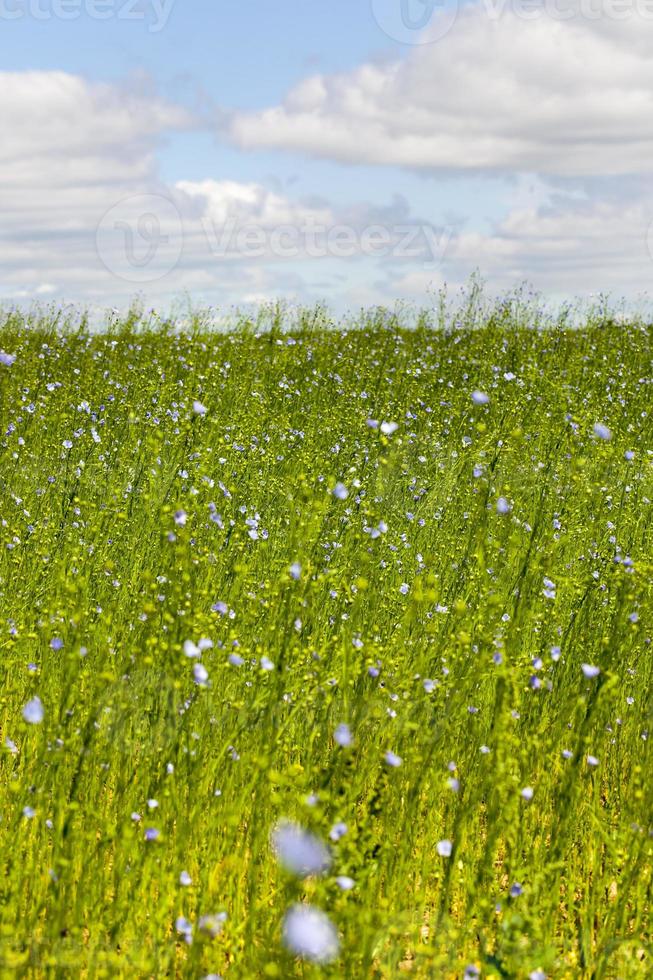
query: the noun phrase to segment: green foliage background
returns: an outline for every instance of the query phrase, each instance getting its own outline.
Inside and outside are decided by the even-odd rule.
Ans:
[[[244,323],[227,334],[140,325],[131,316],[100,335],[9,315],[0,331],[0,348],[17,359],[0,370],[0,728],[2,738],[0,847],[1,965],[6,976],[243,977],[461,977],[470,965],[488,977],[633,977],[650,975],[652,626],[653,466],[650,326],[601,320],[543,330],[496,313],[479,328],[403,329],[397,317],[376,310],[348,329],[323,329],[306,317],[290,331]],[[328,876],[297,882],[277,866],[269,835],[281,817],[290,817],[326,840],[335,821],[347,823]],[[286,907],[306,898],[327,912],[341,933],[340,957],[322,968],[295,960],[281,947],[280,924]],[[225,911],[221,935],[185,943],[174,922]],[[197,686],[182,644],[204,637],[214,642],[201,656],[210,684]],[[37,694],[45,707],[43,724],[27,725],[21,708]],[[345,721],[355,742],[342,749],[332,736]],[[368,419],[398,423],[390,435],[368,425]],[[442,838],[454,843],[448,860],[435,852]],[[357,885],[345,893],[334,876],[350,875]],[[594,434],[597,422],[611,429],[609,442]],[[600,666],[598,678],[584,677],[582,664]],[[488,405],[473,404],[475,389],[489,394]],[[331,492],[339,480],[348,488],[346,501]],[[402,757],[400,768],[386,765],[388,750]],[[496,512],[500,496],[510,503],[508,515]]]

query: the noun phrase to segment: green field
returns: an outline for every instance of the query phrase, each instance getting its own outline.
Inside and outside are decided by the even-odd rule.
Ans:
[[[230,333],[116,320],[107,332],[58,328],[56,318],[6,315],[0,330],[0,793],[1,977],[395,977],[624,978],[652,976],[651,920],[653,779],[649,734],[653,708],[653,329],[593,314],[584,325],[535,329],[505,306],[474,327],[464,321],[432,327],[425,316],[410,330],[395,315],[373,311],[345,329],[304,313],[289,327],[242,322]]]

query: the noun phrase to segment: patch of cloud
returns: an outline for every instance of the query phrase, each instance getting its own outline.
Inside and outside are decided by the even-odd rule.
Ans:
[[[392,251],[408,229],[421,227],[405,200],[397,198],[383,208],[363,203],[340,210],[321,197],[296,198],[280,190],[281,185],[218,179],[162,181],[157,169],[157,150],[166,133],[196,125],[186,111],[155,96],[108,85],[96,85],[62,72],[0,73],[0,80],[10,97],[0,107],[0,118],[6,138],[0,150],[0,257],[3,300],[71,299],[93,304],[124,305],[138,292],[159,305],[187,292],[211,302],[238,302],[244,297],[279,296],[282,288],[293,298],[310,302],[315,295],[310,285],[318,266],[369,262]],[[368,233],[379,226],[386,236],[379,246]],[[425,237],[414,252],[419,256],[430,246]]]
[[[634,15],[622,21],[580,15],[562,21],[544,7],[534,19],[518,15],[513,4],[492,4],[487,0],[464,8],[445,39],[413,47],[405,58],[388,63],[367,63],[352,71],[308,77],[289,92],[284,103],[258,111],[234,112],[225,124],[226,133],[240,148],[277,148],[352,164],[391,165],[432,172],[527,172],[568,177],[649,173],[653,166],[653,60],[650,55],[653,24]]]
[[[537,290],[557,300],[604,294],[633,301],[644,300],[653,278],[653,194],[626,203],[618,198],[611,200],[596,200],[558,193],[547,204],[518,206],[510,210],[503,219],[484,230],[463,229],[453,237],[445,254],[442,272],[447,282],[454,287],[463,284],[477,270],[496,293],[506,292],[527,281]],[[394,265],[381,285],[393,296],[414,297],[441,283],[442,275],[433,278],[427,270],[416,268],[404,270]]]
[[[440,215],[417,215],[403,195],[395,194],[384,204],[361,201],[343,207],[320,196],[291,195],[279,181],[235,181],[212,175],[200,180],[162,181],[157,168],[157,150],[166,133],[196,125],[185,111],[152,95],[131,93],[117,86],[96,85],[60,72],[0,73],[12,96],[0,109],[6,139],[0,151],[0,260],[3,301],[77,301],[91,306],[124,307],[137,292],[160,309],[186,293],[197,303],[229,305],[283,297],[305,304],[324,299],[336,309],[393,302],[401,297],[422,303],[443,283],[460,284],[477,268],[497,289],[509,289],[523,279],[557,295],[609,290],[634,296],[649,282],[653,268],[653,195],[645,178],[529,178],[504,182],[501,219],[489,221],[459,213],[445,221]]]

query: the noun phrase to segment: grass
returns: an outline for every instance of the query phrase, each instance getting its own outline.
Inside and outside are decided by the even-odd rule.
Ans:
[[[649,736],[652,708],[653,445],[650,326],[591,317],[582,325],[531,329],[527,318],[505,307],[472,326],[403,329],[397,317],[376,310],[347,328],[325,329],[305,316],[285,333],[278,322],[216,334],[198,322],[182,331],[129,318],[100,333],[62,327],[54,314],[30,321],[8,313],[0,330],[0,350],[16,358],[0,367],[0,768],[1,970],[11,977],[398,977],[642,977],[651,975],[652,768]],[[287,909],[304,900],[325,912],[338,931],[340,948],[332,962],[316,964],[283,947],[281,925]],[[306,878],[286,871],[270,839],[280,820],[292,820],[330,846],[331,867]],[[44,720],[26,722],[22,709],[38,697]],[[333,734],[348,724],[353,744],[339,745]],[[348,828],[335,842],[328,835],[340,821]]]

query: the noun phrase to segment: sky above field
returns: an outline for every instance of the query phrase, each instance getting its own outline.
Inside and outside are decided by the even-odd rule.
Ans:
[[[636,302],[648,292],[653,266],[653,0],[488,0],[456,4],[454,0],[253,0],[0,0],[2,163],[0,169],[2,302],[54,301],[123,308],[136,293],[157,310],[187,303],[228,307],[281,298],[300,303],[324,302],[339,311],[400,299],[426,305],[445,282],[455,291],[477,270],[497,293],[527,281],[554,300],[607,293]]]

